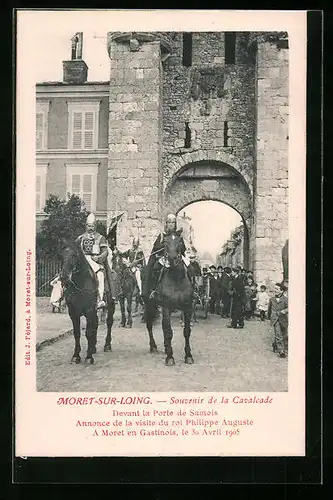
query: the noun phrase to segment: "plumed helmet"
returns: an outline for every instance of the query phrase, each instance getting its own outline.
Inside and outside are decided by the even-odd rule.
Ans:
[[[176,222],[176,216],[173,214],[169,214],[166,219],[166,222]]]
[[[90,213],[87,218],[86,223],[87,224],[95,224],[96,222],[95,215],[92,213]]]

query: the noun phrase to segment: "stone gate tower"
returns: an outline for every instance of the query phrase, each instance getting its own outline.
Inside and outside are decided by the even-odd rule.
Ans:
[[[170,211],[178,212],[190,203],[202,200],[216,200],[227,204],[239,212],[244,222],[244,264],[252,268],[258,281],[282,279],[281,250],[288,234],[288,42],[286,33],[231,33],[217,32],[183,33],[179,32],[129,33],[108,33],[108,49],[111,61],[109,123],[108,196],[108,219],[124,212],[117,231],[118,247],[128,247],[133,236],[139,235],[144,252],[148,254],[166,213]],[[212,221],[212,226],[224,221]]]

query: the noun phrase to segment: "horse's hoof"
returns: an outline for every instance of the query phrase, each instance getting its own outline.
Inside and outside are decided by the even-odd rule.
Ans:
[[[105,345],[104,348],[104,352],[112,352],[112,350],[111,345]]]
[[[88,365],[90,364],[91,365],[95,364],[94,363],[94,358],[92,357],[90,358],[85,358],[85,364]]]
[[[126,324],[125,326],[125,323],[120,323],[120,327],[125,328]]]
[[[130,328],[128,329],[132,328],[132,323],[128,324],[127,323],[127,328]]]
[[[165,365],[168,366],[174,366],[175,364],[174,358],[172,357],[167,357],[165,361]]]
[[[81,361],[81,357],[78,355],[73,355],[71,359],[71,362],[69,363],[74,364],[79,364]]]
[[[154,347],[150,347],[150,353],[156,354],[157,352],[158,354],[158,350],[156,346]]]
[[[193,364],[194,362],[193,357],[191,356],[186,356],[185,359],[185,364]]]

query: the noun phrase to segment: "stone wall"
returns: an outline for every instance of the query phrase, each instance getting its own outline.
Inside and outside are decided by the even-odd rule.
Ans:
[[[146,254],[150,251],[153,240],[160,227],[160,219],[161,191],[159,187],[161,176],[160,168],[161,122],[161,75],[160,42],[143,43],[139,50],[131,51],[129,42],[120,43],[111,40],[110,49],[111,66],[110,81],[108,193],[108,219],[120,213],[125,212],[118,226],[117,244],[120,249],[127,248],[131,243],[133,236],[139,236],[141,245]]]
[[[163,98],[163,162],[164,186],[177,173],[175,160],[181,155],[194,152],[200,153],[202,158],[209,157],[212,152],[223,152],[226,162],[240,172],[249,185],[250,190],[252,190],[254,163],[254,84],[254,66],[248,65],[228,65],[220,72],[223,79],[224,97],[217,97],[213,91],[210,97],[192,95],[193,82],[199,69],[176,66],[166,67],[164,73]],[[185,147],[185,122],[187,122],[191,133],[191,147]],[[228,128],[228,142],[225,146],[224,132],[225,120]]]
[[[254,213],[256,230],[255,237],[255,257],[256,281],[276,281],[282,279],[282,273],[281,250],[288,236],[288,142],[289,138],[288,123],[289,108],[288,103],[288,49],[280,48],[274,43],[262,41],[258,43],[257,66],[257,169],[255,207]]]

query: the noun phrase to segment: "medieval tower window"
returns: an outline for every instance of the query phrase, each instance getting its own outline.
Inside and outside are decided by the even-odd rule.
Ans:
[[[189,127],[189,122],[185,122],[185,138],[184,147],[186,148],[190,148],[191,146],[191,129]]]
[[[183,66],[188,67],[192,66],[192,34],[190,33],[184,33],[183,36],[183,55],[182,60]]]
[[[228,147],[229,145],[229,136],[228,121],[224,121],[224,128],[223,135],[224,141],[223,145],[224,147]]]
[[[236,37],[235,33],[230,32],[226,32],[225,35],[225,64],[235,64],[235,55]]]

